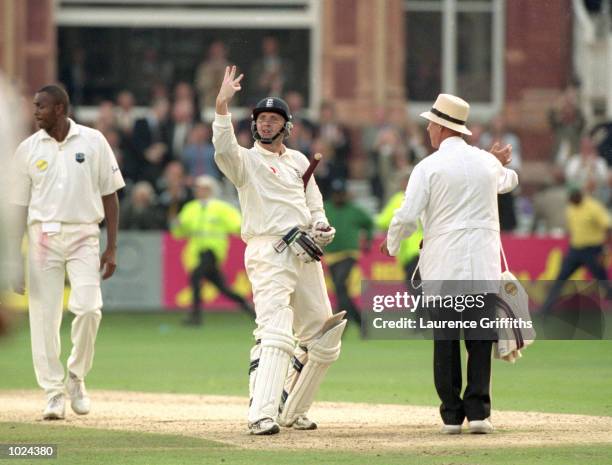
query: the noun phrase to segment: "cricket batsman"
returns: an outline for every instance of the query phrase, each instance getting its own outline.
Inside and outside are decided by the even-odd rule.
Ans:
[[[260,435],[277,434],[280,430],[279,425],[300,430],[313,430],[318,426],[306,416],[329,366],[339,358],[342,334],[346,325],[343,312],[333,316],[326,288],[320,259],[323,253],[321,248],[333,241],[335,229],[328,224],[321,195],[315,180],[301,177],[309,171],[309,162],[304,154],[286,147],[283,142],[291,131],[292,119],[288,105],[281,99],[270,97],[261,100],[253,110],[251,128],[255,142],[252,148],[239,147],[233,129],[228,104],[236,92],[241,90],[242,73],[236,77],[236,66],[227,67],[216,101],[216,113],[213,125],[213,140],[216,164],[237,188],[242,212],[241,238],[246,242],[245,264],[248,277],[252,285],[256,316],[255,345],[251,348],[249,375],[250,404],[248,414],[248,427],[251,434]]]

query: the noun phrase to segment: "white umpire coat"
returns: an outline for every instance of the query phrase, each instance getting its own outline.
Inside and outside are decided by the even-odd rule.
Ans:
[[[513,171],[506,168],[490,153],[469,145],[461,137],[449,137],[441,143],[439,149],[417,165],[412,173],[408,183],[404,202],[394,215],[388,231],[387,245],[391,255],[398,255],[401,240],[415,232],[419,218],[423,226],[424,237],[419,266],[425,294],[434,294],[440,281],[462,281],[461,291],[471,293],[498,292],[501,275],[499,221],[497,194],[509,192],[518,185],[518,175]]]

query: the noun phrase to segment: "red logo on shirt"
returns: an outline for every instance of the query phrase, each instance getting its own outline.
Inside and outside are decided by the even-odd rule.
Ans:
[[[276,175],[278,175],[278,173],[276,169],[274,167],[270,166],[271,171]]]

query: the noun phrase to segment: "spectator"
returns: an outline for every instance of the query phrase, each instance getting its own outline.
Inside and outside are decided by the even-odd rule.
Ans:
[[[606,162],[597,154],[596,148],[591,138],[585,135],[581,140],[580,153],[573,156],[568,160],[565,169],[565,176],[568,183],[579,188],[589,195],[593,196],[605,204],[607,202],[608,194],[607,181],[608,183],[608,170]]]
[[[397,174],[411,166],[409,151],[408,147],[402,139],[398,129],[394,127],[389,127],[380,131],[377,138],[372,155],[375,165],[375,178],[376,194],[381,204],[386,203],[395,191],[394,185],[397,185]]]
[[[330,198],[331,190],[331,182],[336,179],[346,180],[348,176],[348,169],[344,161],[337,159],[335,151],[329,142],[322,138],[316,138],[312,143],[310,150],[312,154],[320,152],[323,156],[316,170],[316,178],[319,189],[324,199]]]
[[[151,91],[151,95],[150,100],[154,102],[160,99],[170,100],[170,96],[169,92],[168,87],[165,83],[157,82],[152,85]]]
[[[184,81],[180,81],[174,86],[173,93],[173,101],[176,105],[176,103],[182,101],[189,101],[191,104],[192,119],[195,121],[201,119],[197,111],[198,107],[198,101],[197,97],[196,92],[192,84]]]
[[[567,190],[564,183],[565,178],[561,167],[556,166],[552,168],[552,177],[542,189],[534,195],[533,201],[534,215],[532,231],[536,233],[548,234],[558,236],[562,235],[566,229],[565,211],[567,204]]]
[[[392,126],[391,122],[389,120],[389,112],[385,107],[381,106],[374,111],[374,123],[365,126],[362,131],[362,147],[367,154],[373,153],[380,132]]]
[[[342,163],[347,164],[351,153],[351,144],[349,130],[337,120],[333,103],[329,102],[323,102],[321,108],[319,122],[319,131],[318,136],[323,139],[332,146],[334,152],[338,163]]]
[[[210,45],[206,59],[200,63],[196,71],[195,84],[198,94],[200,111],[203,112],[206,108],[210,108],[214,107],[219,82],[222,82],[225,71],[225,67],[229,64],[227,58],[227,50],[223,42],[216,40]]]
[[[406,119],[406,133],[405,135],[409,150],[409,158],[413,166],[429,154],[428,142],[427,144],[425,136],[426,131],[411,119]]]
[[[292,112],[294,127],[296,123],[300,123],[313,135],[316,131],[316,125],[307,117],[306,112],[304,108],[304,98],[302,94],[296,91],[292,90],[287,92],[285,96],[285,100],[291,109]]]
[[[170,158],[178,159],[182,159],[183,150],[187,142],[188,136],[194,124],[194,106],[192,101],[186,98],[181,98],[180,100],[176,100],[172,109],[172,118],[169,129],[169,136]]]
[[[167,85],[172,82],[174,73],[174,64],[170,61],[160,62],[158,50],[154,47],[148,47],[144,50],[142,60],[138,61],[137,69],[138,73],[133,75],[134,81],[139,83],[139,93],[137,97],[138,101],[144,102],[151,98],[151,93],[154,88],[160,84]]]
[[[135,102],[134,95],[129,90],[121,90],[117,96],[117,106],[115,109],[115,120],[119,129],[124,136],[128,138],[131,137],[136,117],[135,116],[134,108]]]
[[[189,176],[193,178],[204,175],[208,175],[213,177],[219,181],[221,178],[221,174],[214,160],[214,148],[211,142],[211,132],[209,126],[203,123],[197,123],[191,130],[181,158]],[[249,139],[252,137],[248,134]]]
[[[120,228],[124,230],[157,230],[164,229],[165,225],[165,220],[162,212],[156,204],[155,193],[150,183],[146,181],[140,181],[135,184],[130,193],[129,201],[122,204],[120,211]]]
[[[176,102],[183,100],[191,101],[195,103],[196,96],[195,91],[193,87],[190,83],[184,81],[180,81],[174,86],[173,95],[173,101]]]
[[[117,129],[117,122],[115,116],[115,107],[113,102],[109,100],[103,100],[98,106],[97,117],[94,123],[93,127],[103,133],[110,130]]]
[[[255,87],[252,91],[251,100],[255,102],[265,97],[272,96],[281,97],[285,91],[285,86],[287,82],[291,81],[291,72],[292,66],[287,59],[281,57],[279,43],[277,38],[272,36],[265,36],[262,41],[262,56],[253,64],[250,74],[252,76],[257,76]]]
[[[183,206],[193,198],[192,194],[186,183],[184,168],[181,162],[175,160],[169,162],[165,168],[163,176],[158,182],[158,191],[160,192],[158,202],[160,208],[163,212],[166,220],[166,227],[168,227],[176,217]]]
[[[549,122],[554,134],[555,141],[553,155],[554,162],[563,167],[568,159],[572,154],[578,153],[582,131],[585,125],[585,120],[580,110],[577,93],[577,89],[573,86],[568,86],[558,99],[554,107],[549,110]]]
[[[146,180],[153,184],[161,174],[165,165],[169,161],[170,157],[168,148],[169,128],[168,116],[169,104],[166,99],[159,99],[154,102],[152,107],[145,118],[139,119],[135,123],[132,140],[132,144],[138,161],[138,165],[135,171],[139,173],[138,179]]]
[[[304,124],[304,120],[299,119],[294,122],[291,133],[287,139],[287,146],[299,151],[307,155],[312,155],[311,147],[313,142],[313,133],[309,127]]]

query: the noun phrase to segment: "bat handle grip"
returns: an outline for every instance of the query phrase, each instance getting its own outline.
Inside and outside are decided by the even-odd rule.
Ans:
[[[319,153],[315,153],[305,173],[303,174],[302,178],[304,186],[304,190],[306,190],[307,185],[315,170],[318,164],[322,158],[322,155]]]

